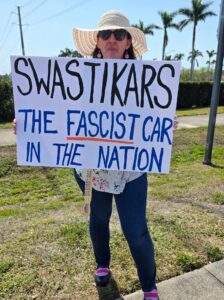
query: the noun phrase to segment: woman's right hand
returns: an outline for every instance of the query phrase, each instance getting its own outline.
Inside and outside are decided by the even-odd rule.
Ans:
[[[14,135],[15,133],[16,135],[16,130],[17,124],[16,119],[14,119],[12,125]]]

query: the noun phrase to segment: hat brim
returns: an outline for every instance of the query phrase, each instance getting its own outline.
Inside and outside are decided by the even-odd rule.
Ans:
[[[147,48],[145,36],[143,32],[137,28],[133,27],[109,26],[102,26],[102,27],[94,29],[86,29],[74,28],[73,31],[73,35],[75,46],[79,53],[86,57],[91,57],[96,46],[97,42],[97,34],[99,31],[112,29],[123,29],[127,30],[130,34],[132,38],[132,43],[135,56],[138,57],[142,56],[145,52],[149,51],[149,49]]]

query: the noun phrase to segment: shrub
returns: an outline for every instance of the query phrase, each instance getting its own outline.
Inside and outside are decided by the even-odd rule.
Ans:
[[[210,262],[214,262],[220,260],[224,257],[224,253],[216,246],[208,244],[206,248],[207,252],[208,259]]]
[[[185,109],[195,107],[206,107],[210,106],[213,82],[205,82],[207,81],[199,82],[192,81],[190,82],[180,82],[178,94],[177,107],[177,109]],[[220,89],[219,105],[224,105],[224,82],[222,82]]]
[[[182,268],[183,272],[187,272],[192,271],[195,269],[201,268],[202,267],[204,263],[200,257],[196,255],[185,253],[181,253],[177,255],[177,262]]]
[[[14,116],[14,108],[12,90],[12,85],[10,77],[7,75],[0,77],[0,122],[3,122],[12,121],[12,120]]]

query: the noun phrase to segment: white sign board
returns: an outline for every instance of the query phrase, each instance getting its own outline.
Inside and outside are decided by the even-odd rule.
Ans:
[[[50,57],[19,57],[11,56],[13,88],[15,107],[15,116],[17,120],[17,160],[19,165],[62,167],[82,169],[103,169],[163,173],[169,173],[173,131],[173,122],[175,114],[180,70],[180,63],[171,61],[153,61],[86,59]]]

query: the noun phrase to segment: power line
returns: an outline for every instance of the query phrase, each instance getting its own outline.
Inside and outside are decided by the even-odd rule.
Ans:
[[[13,12],[11,11],[9,16],[3,29],[2,32],[0,39],[0,41],[4,38],[5,32],[6,32],[9,25],[10,21],[12,17]]]
[[[8,65],[8,61],[5,59],[8,59],[10,54],[8,53],[11,53],[14,49],[18,48],[19,43],[20,45],[19,41],[20,43],[20,38],[18,38],[16,42],[17,43],[15,43],[10,47],[12,48],[7,49],[7,54],[2,57],[1,60],[2,64],[1,62],[1,67],[6,65],[7,63]],[[28,28],[27,26],[24,30],[24,34]]]
[[[74,5],[73,5],[62,11],[48,17],[40,20],[36,22],[29,24],[32,25],[36,25],[44,22],[51,19],[55,18],[64,14],[68,12],[69,12],[74,9],[82,6],[88,3],[89,2],[93,1],[91,0],[83,0],[81,1],[80,1]]]
[[[20,6],[17,6],[17,13],[19,21],[20,37],[21,40],[22,54],[25,55],[25,50],[23,36],[23,31],[22,27],[23,27],[22,23],[20,10]],[[13,26],[13,25],[17,24],[14,22],[10,24],[12,25],[11,26],[8,31],[0,47],[0,51],[1,51],[11,31]],[[10,15],[14,12],[12,11]],[[8,25],[8,20],[7,23]],[[10,21],[10,18],[9,19]]]
[[[92,1],[93,0],[82,0],[77,3],[72,5],[65,9],[46,18],[40,20],[28,25],[34,25],[39,24],[43,22],[45,22],[49,20],[65,14],[71,11],[88,3]],[[3,37],[4,39],[0,47],[0,51],[2,50],[4,45],[8,38],[14,25],[19,25],[15,22],[12,22],[7,34],[5,34],[5,38],[4,38],[4,33],[6,32],[7,27],[8,27],[11,20],[11,17],[13,13],[13,11],[12,10],[8,18],[5,26],[3,31],[2,32],[2,36],[0,40],[0,42]],[[27,17],[37,10],[40,7],[45,4],[48,0],[42,0],[39,4],[26,14],[24,17]],[[23,8],[28,6],[36,2],[36,0],[32,0],[27,2],[22,6],[21,7]],[[18,45],[19,41],[18,39],[14,47],[9,51],[11,51]],[[22,24],[22,20],[20,23],[20,32],[23,26]],[[18,15],[19,17],[19,13],[18,11]]]
[[[45,22],[49,20],[57,17],[67,13],[74,9],[75,9],[84,5],[93,0],[82,0],[77,3],[63,10],[46,18],[40,20],[36,22],[29,24],[30,25],[36,25]],[[11,25],[7,33],[4,38],[4,32],[7,32],[4,30],[6,30],[11,19],[11,14],[12,16],[13,11],[12,11],[6,23],[0,42],[2,38],[3,39],[2,43],[0,47],[0,51],[1,51],[6,42],[9,35],[13,27],[16,23],[15,22],[11,23]],[[28,13],[23,17],[27,17],[40,7],[45,4],[48,0],[44,0],[40,3]],[[29,1],[22,6],[24,7],[30,5],[34,0],[33,1]],[[20,28],[20,33],[23,25],[21,23]],[[23,47],[21,48],[24,48],[24,44]]]
[[[8,50],[7,48],[7,55],[4,55],[1,59],[1,67],[6,65],[7,63],[8,65],[8,61],[10,54],[8,53],[10,53],[18,46],[20,39],[16,40],[18,41]]]
[[[8,27],[13,14],[13,13],[17,14],[18,13],[12,10],[10,13],[5,25],[2,31],[2,33],[0,37],[0,41],[4,38],[5,32],[6,32]],[[34,3],[34,2],[38,0],[31,0],[27,2],[22,6],[23,8],[29,5]],[[38,5],[38,7],[44,4],[43,2],[45,2],[49,0],[45,0],[41,2],[42,3]],[[12,22],[11,25],[12,27]],[[7,34],[8,36],[8,33]]]
[[[22,8],[24,8],[30,5],[30,4],[33,4],[34,2],[38,0],[30,0],[24,4],[25,4],[21,5]],[[39,1],[39,0],[38,1]]]
[[[11,23],[11,26],[8,31],[6,36],[1,45],[0,50],[1,51],[10,33],[12,29],[12,28],[15,24],[16,23]]]
[[[44,0],[40,3],[29,12],[24,16],[23,15],[23,19],[27,17],[37,10],[39,8],[45,4],[48,0]]]

